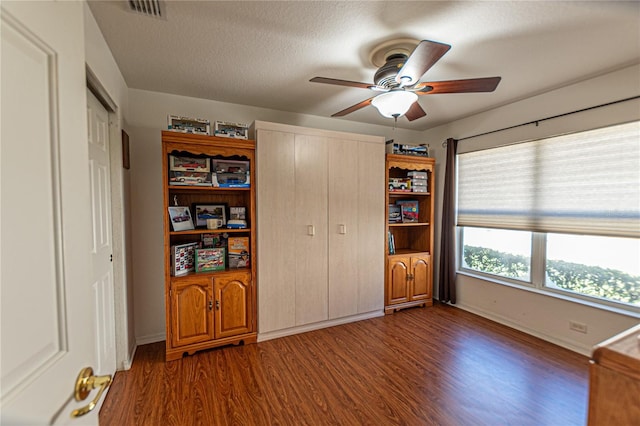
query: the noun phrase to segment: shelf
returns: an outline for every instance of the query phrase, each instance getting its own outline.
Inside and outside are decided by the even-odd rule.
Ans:
[[[431,254],[427,251],[423,251],[411,249],[407,249],[403,248],[401,249],[396,249],[395,253],[393,254],[388,254],[388,256],[402,256],[420,254]]]
[[[168,185],[168,189],[173,192],[182,191],[186,192],[201,191],[221,192],[230,191],[251,191],[251,187],[222,187],[200,186],[176,185]]]
[[[251,272],[251,267],[241,268],[231,268],[227,267],[223,270],[202,272],[198,272],[192,271],[185,274],[170,277],[171,281],[174,282],[182,280],[182,279],[191,278],[195,276],[200,277],[211,277],[223,274],[227,274],[231,272]]]
[[[429,196],[432,195],[428,192],[403,192],[397,191],[399,192],[393,192],[389,191],[389,197],[402,197],[412,196],[422,197]]]
[[[422,223],[389,223],[388,226],[391,227],[403,227],[422,226],[429,226],[429,223],[425,222],[420,222]]]
[[[182,231],[171,231],[170,234],[171,236],[180,235],[196,235],[200,234],[221,233],[246,233],[251,232],[251,228],[237,229],[217,228],[219,229],[198,229]]]

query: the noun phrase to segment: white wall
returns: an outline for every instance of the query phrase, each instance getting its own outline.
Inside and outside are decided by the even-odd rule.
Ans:
[[[626,315],[542,294],[502,285],[485,280],[459,275],[457,279],[457,306],[579,352],[588,355],[593,345],[617,333],[638,323],[640,316]],[[640,95],[640,64],[614,72],[574,84],[464,119],[424,132],[423,140],[428,141],[437,160],[436,223],[441,223],[445,151],[441,143],[450,137],[458,139],[618,100]],[[514,142],[588,129],[640,119],[640,101],[635,100],[542,122],[537,126],[531,125],[459,142],[458,153]],[[569,320],[588,324],[588,333],[584,335],[568,329]],[[436,226],[436,260],[439,254],[440,240],[439,227]],[[437,270],[434,280],[437,292],[438,262],[434,262]]]
[[[84,29],[86,65],[97,78],[100,86],[115,105],[115,110],[110,116],[110,149],[113,253],[116,347],[116,360],[118,369],[129,368],[132,361],[132,353],[135,349],[133,305],[133,289],[131,269],[130,230],[129,207],[129,195],[130,179],[129,172],[122,167],[122,154],[121,129],[126,128],[125,119],[128,113],[128,89],[121,73],[109,49],[87,4],[84,3]]]
[[[421,143],[422,133],[388,127],[349,122],[344,120],[298,114],[195,98],[131,89],[129,93],[130,112],[127,117],[132,143],[131,161],[132,235],[133,240],[135,333],[138,345],[165,339],[165,316],[164,299],[162,198],[161,141],[160,131],[166,128],[168,114],[209,119],[212,123],[217,120],[239,122],[250,124],[255,120],[269,121],[300,126],[381,136],[405,143]]]

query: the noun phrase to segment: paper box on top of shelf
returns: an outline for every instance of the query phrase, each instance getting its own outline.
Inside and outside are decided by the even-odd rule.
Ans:
[[[239,139],[248,139],[248,124],[220,121],[216,121],[214,131],[215,136],[225,137]]]
[[[195,253],[196,263],[196,272],[203,272],[221,270],[225,269],[225,248],[207,248],[205,249],[196,249]]]
[[[178,132],[206,135],[210,135],[210,121],[205,119],[185,117],[173,115],[168,115],[167,124],[168,130]]]

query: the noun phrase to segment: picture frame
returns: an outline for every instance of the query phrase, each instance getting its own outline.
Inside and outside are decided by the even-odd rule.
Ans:
[[[182,244],[171,246],[171,275],[176,276],[183,275],[195,270],[195,251],[198,247],[200,243],[189,243],[185,244]]]
[[[130,170],[130,155],[129,140],[129,136],[124,130],[121,131],[122,141],[122,150],[123,168],[128,170],[129,168]]]
[[[225,248],[207,248],[203,249],[195,249],[195,265],[196,272],[206,272],[211,271],[224,270],[226,265],[225,262]]]
[[[168,208],[171,224],[174,231],[194,230],[194,225],[189,207],[183,206],[170,206]]]
[[[226,212],[227,208],[227,204],[225,203],[212,204],[206,203],[195,203],[192,205],[195,221],[195,226],[199,228],[206,228],[207,223],[207,219],[222,219],[222,227],[225,227],[227,223],[227,216]]]
[[[246,220],[246,207],[242,206],[232,206],[234,207],[230,207],[230,220]]]

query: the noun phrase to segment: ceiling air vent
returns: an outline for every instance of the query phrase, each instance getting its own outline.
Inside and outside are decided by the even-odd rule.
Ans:
[[[128,0],[129,8],[130,11],[139,14],[160,19],[166,19],[165,12],[166,11],[164,1],[158,0]]]

